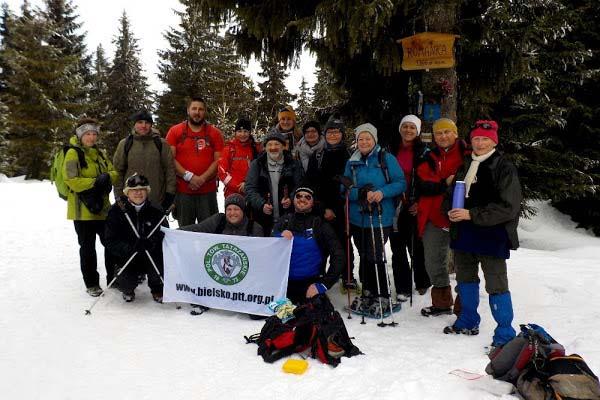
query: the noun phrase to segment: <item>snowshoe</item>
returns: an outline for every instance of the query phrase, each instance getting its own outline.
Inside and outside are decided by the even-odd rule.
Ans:
[[[349,310],[346,306],[345,310],[353,313],[357,315],[364,316],[368,318],[381,319],[379,299],[374,297],[366,297],[364,298],[356,297],[352,303]],[[395,313],[401,310],[401,303],[392,303],[392,311],[390,314],[389,305],[389,300],[386,298],[381,298],[383,310],[383,318],[390,317],[391,313]]]
[[[127,302],[131,302],[135,300],[135,293],[133,292],[129,292],[127,293],[123,293],[122,296],[126,303]]]
[[[479,330],[478,327],[470,328],[458,328],[453,325],[451,326],[447,326],[443,329],[443,333],[446,334],[462,334],[470,336],[474,336],[479,334]]]
[[[98,286],[92,286],[94,287],[87,288],[86,291],[89,295],[93,297],[97,297],[101,295],[103,292],[103,290]]]
[[[429,306],[421,309],[421,315],[427,317],[431,317],[443,315],[451,315],[452,313],[452,309],[450,308],[442,308],[433,306]]]

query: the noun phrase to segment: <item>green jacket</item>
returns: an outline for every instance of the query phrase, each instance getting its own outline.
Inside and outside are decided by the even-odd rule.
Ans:
[[[133,141],[126,160],[125,157],[125,145],[127,138],[120,141],[114,154],[113,161],[114,166],[119,175],[119,180],[113,181],[115,198],[117,198],[123,194],[124,182],[128,177],[136,173],[143,175],[149,180],[151,190],[149,194],[149,200],[160,208],[166,193],[170,193],[174,195],[176,192],[176,179],[174,162],[170,145],[161,137],[162,147],[160,154],[154,141],[153,137],[158,135],[154,133],[142,136],[133,131]]]
[[[91,213],[79,198],[77,193],[84,191],[93,187],[96,177],[105,172],[109,174],[113,183],[118,179],[118,173],[115,171],[111,162],[102,151],[102,156],[98,155],[101,151],[96,146],[92,147],[83,147],[76,135],[70,138],[70,145],[83,149],[87,166],[86,168],[81,168],[76,150],[70,149],[66,152],[63,167],[63,174],[65,183],[72,190],[68,193],[67,200],[67,218],[70,220],[102,220],[106,219],[110,203],[108,195],[105,196],[103,209],[100,214],[95,214]]]

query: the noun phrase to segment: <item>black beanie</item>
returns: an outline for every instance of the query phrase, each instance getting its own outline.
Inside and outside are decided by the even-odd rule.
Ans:
[[[141,110],[133,114],[130,118],[134,123],[143,120],[148,122],[153,125],[153,118],[151,113],[144,109]]]
[[[326,134],[328,129],[339,129],[343,136],[345,129],[345,125],[342,119],[336,116],[332,115],[327,121],[324,129],[324,133]]]
[[[321,135],[321,129],[320,125],[318,121],[317,121],[312,120],[305,123],[302,128],[303,135],[305,134],[307,129],[311,127],[316,129],[319,135]]]
[[[250,131],[251,131],[252,125],[250,121],[246,119],[242,118],[241,118],[237,120],[235,126],[235,131],[242,129],[244,129]]]
[[[239,207],[240,209],[245,210],[245,199],[241,194],[237,193],[233,193],[226,197],[224,205],[225,209],[230,205],[235,205]]]

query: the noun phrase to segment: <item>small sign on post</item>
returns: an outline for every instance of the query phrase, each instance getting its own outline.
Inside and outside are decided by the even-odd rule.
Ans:
[[[454,45],[455,39],[459,37],[458,35],[432,32],[425,32],[397,40],[402,44],[403,50],[402,70],[417,70],[430,69],[451,68],[455,66],[454,49]]]

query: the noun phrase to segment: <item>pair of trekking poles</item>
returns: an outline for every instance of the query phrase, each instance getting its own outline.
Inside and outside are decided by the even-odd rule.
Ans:
[[[394,319],[393,312],[393,306],[391,298],[389,273],[387,270],[387,259],[385,251],[385,239],[383,231],[382,210],[381,204],[377,201],[376,205],[378,217],[381,245],[381,258],[384,266],[386,285],[388,289],[388,303],[390,312],[391,322],[385,324],[383,313],[383,303],[381,299],[381,288],[379,274],[379,269],[377,265],[377,250],[375,240],[375,229],[373,219],[373,203],[368,203],[367,208],[369,212],[369,216],[372,248],[378,294],[380,317],[380,321],[377,325],[381,327],[390,326],[395,327],[397,324]],[[347,279],[348,283],[352,278],[353,263],[351,261],[351,254],[349,213],[349,196],[350,190],[354,187],[354,183],[351,179],[344,176],[338,176],[337,179],[345,188],[345,215],[346,247]],[[348,319],[352,319],[351,312],[351,299],[350,290],[347,290],[348,310]],[[364,301],[364,287],[361,293],[361,301]],[[360,324],[366,324],[364,313]],[[364,257],[364,248],[360,255]],[[362,240],[363,245],[364,247],[364,240]]]
[[[136,256],[137,256],[140,251],[136,250],[118,271],[109,284],[104,292],[98,297],[95,300],[89,308],[85,310],[85,315],[91,315],[91,311],[98,302],[110,288]],[[119,200],[117,203],[122,211],[138,241],[141,237],[138,231],[126,211],[124,203]],[[149,239],[159,228],[174,208],[174,203],[165,212],[163,216],[154,227],[151,231],[144,239]],[[149,260],[160,279],[162,284],[164,285],[164,280],[155,262],[147,249],[143,249],[145,254]]]

